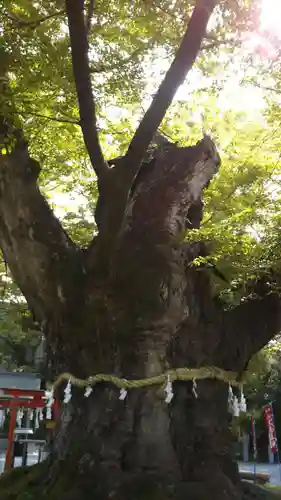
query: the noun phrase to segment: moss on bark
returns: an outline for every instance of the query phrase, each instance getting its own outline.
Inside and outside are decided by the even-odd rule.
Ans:
[[[46,470],[46,464],[42,463],[31,467],[16,468],[6,472],[0,477],[0,496],[1,500],[32,500],[36,498],[38,500],[42,498],[42,478]]]
[[[4,474],[0,479],[0,500],[93,500],[91,499],[99,500],[99,496],[96,493],[94,486],[86,491],[80,486],[75,487],[67,477],[61,477],[48,489],[44,483],[44,479],[46,472],[46,468],[45,464],[41,464],[28,468],[20,468],[14,469]],[[160,483],[156,488],[155,483],[151,484],[147,483],[148,484],[138,485],[134,492],[130,490],[124,492],[124,499],[129,498],[132,500],[166,500],[169,498],[186,498],[186,489],[175,491],[170,490],[170,494],[163,490]],[[281,497],[281,492],[270,491],[263,487],[246,482],[242,482],[241,500],[273,500]],[[203,498],[197,495],[198,492],[193,494],[190,487],[188,496],[189,500],[197,500]],[[223,491],[222,496],[216,500],[223,498]]]

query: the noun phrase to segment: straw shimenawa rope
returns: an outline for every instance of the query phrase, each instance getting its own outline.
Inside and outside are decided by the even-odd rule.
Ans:
[[[76,377],[69,373],[63,373],[57,378],[52,386],[55,391],[64,381],[70,381],[72,385],[83,388],[96,385],[97,383],[104,382],[108,382],[114,385],[120,389],[133,389],[144,388],[152,386],[165,384],[169,378],[170,382],[178,380],[182,381],[206,379],[216,379],[234,386],[241,386],[242,381],[237,372],[228,371],[215,367],[203,367],[199,368],[178,368],[169,370],[159,375],[142,379],[130,380],[113,375],[102,374],[98,374],[91,376],[87,379],[83,380]]]

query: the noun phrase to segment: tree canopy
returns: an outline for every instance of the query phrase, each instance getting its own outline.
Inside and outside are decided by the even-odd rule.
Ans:
[[[265,3],[229,0],[218,4],[210,22],[194,67],[183,84],[159,129],[162,134],[182,145],[191,144],[205,132],[210,132],[220,148],[222,167],[205,194],[205,214],[202,227],[187,236],[212,242],[210,259],[218,265],[229,283],[216,280],[215,287],[231,303],[244,294],[246,281],[279,266],[280,172],[279,151],[280,147],[279,64],[279,33],[272,28],[272,18],[264,28],[267,12]],[[8,71],[10,88],[17,116],[29,142],[31,153],[41,164],[40,186],[74,240],[83,246],[89,243],[95,230],[94,207],[97,196],[97,182],[83,139],[70,53],[66,9],[63,1],[33,2],[21,1],[3,1],[1,49],[4,73]],[[94,95],[100,144],[106,158],[116,157],[125,153],[140,117],[151,101],[151,97],[174,55],[192,11],[193,4],[178,0],[173,5],[164,1],[117,2],[95,2],[95,7],[90,0],[87,6],[90,72]],[[237,85],[247,101],[251,95],[257,105],[239,107],[239,97],[233,98]]]

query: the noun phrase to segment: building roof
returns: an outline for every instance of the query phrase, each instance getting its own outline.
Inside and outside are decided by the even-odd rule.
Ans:
[[[0,389],[7,389],[40,390],[40,384],[41,380],[39,375],[33,373],[21,372],[12,372],[2,371],[0,366]]]

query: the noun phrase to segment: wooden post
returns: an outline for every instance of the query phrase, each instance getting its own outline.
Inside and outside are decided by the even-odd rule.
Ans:
[[[13,450],[14,432],[16,426],[17,410],[17,398],[15,398],[11,400],[10,407],[10,421],[8,435],[8,444],[6,452],[5,463],[4,471],[6,471],[10,469],[12,465],[13,454]]]

